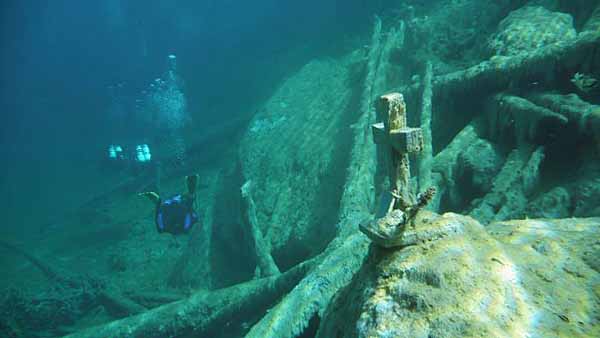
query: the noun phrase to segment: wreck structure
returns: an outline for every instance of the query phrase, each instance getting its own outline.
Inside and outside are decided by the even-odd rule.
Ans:
[[[252,118],[234,149],[206,184],[203,226],[195,228],[163,279],[153,294],[111,290],[104,297],[128,300],[118,304],[122,314],[101,325],[66,332],[71,337],[247,337],[251,338],[338,337],[587,337],[600,336],[600,245],[596,237],[600,230],[600,160],[600,102],[593,96],[600,56],[600,3],[588,16],[561,14],[559,6],[522,6],[525,1],[500,1],[489,16],[497,23],[482,58],[463,56],[468,61],[452,62],[450,49],[431,43],[419,48],[422,37],[455,33],[439,28],[453,15],[465,16],[465,9],[477,10],[477,0],[438,9],[427,18],[405,15],[375,18],[369,42],[339,57],[313,60],[284,82]],[[167,290],[190,290],[172,297],[158,297]],[[416,57],[421,72],[414,75]],[[555,22],[547,27],[537,22]]]

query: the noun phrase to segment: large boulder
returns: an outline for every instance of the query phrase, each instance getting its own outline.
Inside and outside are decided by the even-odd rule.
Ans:
[[[318,337],[421,337],[425,338],[456,337],[590,337],[600,334],[598,315],[600,308],[600,276],[597,264],[589,264],[598,260],[600,249],[596,234],[600,231],[600,219],[531,220],[513,221],[492,224],[485,228],[474,219],[456,214],[435,215],[424,213],[413,232],[424,232],[422,238],[401,249],[387,250],[372,245],[368,259],[350,285],[337,295],[322,319]],[[426,236],[434,228],[439,228],[445,236]]]
[[[498,30],[492,37],[489,42],[489,49],[496,55],[509,56],[538,49],[549,45],[570,39],[575,38],[577,34],[573,24],[573,19],[571,15],[563,13],[550,11],[543,7],[539,6],[527,6],[511,12],[500,24]]]

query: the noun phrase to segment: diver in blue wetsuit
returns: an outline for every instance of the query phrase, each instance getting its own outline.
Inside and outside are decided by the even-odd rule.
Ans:
[[[144,196],[150,199],[156,205],[155,218],[156,229],[160,233],[170,233],[174,235],[188,233],[192,227],[198,220],[198,216],[195,211],[196,191],[198,179],[198,175],[191,175],[186,177],[186,183],[188,191],[186,194],[179,194],[164,200],[155,192],[144,192],[139,195]]]

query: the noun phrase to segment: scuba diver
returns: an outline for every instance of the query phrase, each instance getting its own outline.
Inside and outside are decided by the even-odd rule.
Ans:
[[[110,168],[119,171],[126,169],[133,169],[136,174],[143,170],[154,165],[156,161],[152,161],[152,154],[148,144],[137,144],[134,151],[127,151],[120,145],[111,144],[108,148],[107,157],[105,161]]]
[[[120,171],[126,168],[128,163],[128,159],[121,146],[119,145],[111,144],[108,148],[107,158],[105,160],[106,165],[110,168],[115,170]]]
[[[154,192],[148,192],[140,193],[139,196],[144,196],[151,200],[155,205],[155,222],[158,233],[170,233],[173,235],[188,233],[192,227],[198,220],[198,216],[195,211],[196,197],[196,191],[198,183],[198,175],[186,176],[187,194],[178,194],[165,200],[161,199],[158,193]]]

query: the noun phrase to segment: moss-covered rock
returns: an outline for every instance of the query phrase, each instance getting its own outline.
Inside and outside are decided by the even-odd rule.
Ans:
[[[367,260],[351,284],[338,295],[325,314],[318,337],[588,337],[597,336],[600,331],[597,308],[600,297],[597,287],[600,275],[587,261],[598,252],[587,249],[598,245],[594,236],[600,229],[600,219],[535,220],[513,221],[493,224],[485,228],[474,219],[455,214],[445,214],[437,218],[431,214],[424,214],[416,231],[428,232],[430,228],[453,229],[440,238],[420,241],[399,250],[387,250],[372,246]]]
[[[537,6],[528,6],[511,12],[500,24],[497,32],[489,42],[489,49],[497,55],[509,56],[534,50],[562,41],[575,38],[577,34],[573,25],[573,19],[571,15],[557,12],[552,12],[543,7]]]

